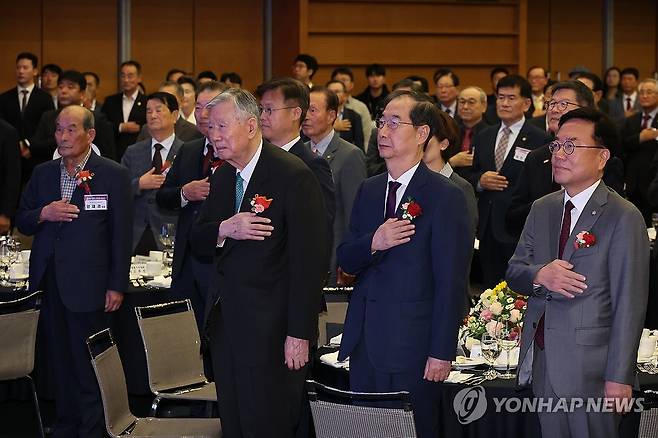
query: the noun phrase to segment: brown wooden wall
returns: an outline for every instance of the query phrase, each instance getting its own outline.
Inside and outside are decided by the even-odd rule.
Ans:
[[[514,71],[535,64],[547,66],[555,78],[558,71],[564,76],[571,67],[581,63],[596,72],[603,70],[603,0],[489,0],[273,0],[272,66],[274,75],[288,75],[295,53],[306,52],[316,55],[321,66],[313,82],[324,83],[335,66],[345,64],[354,67],[357,93],[365,87],[364,67],[375,61],[387,66],[389,85],[410,74],[420,74],[430,79],[437,66],[453,67],[465,84],[477,84],[489,91],[488,72],[493,65],[505,65]],[[214,0],[132,0],[132,56],[143,64],[146,89],[152,92],[163,79],[167,70],[175,66],[193,72],[210,69],[216,72],[237,71],[243,78],[247,89],[253,89],[264,76],[263,0],[244,0],[240,2],[218,2]],[[55,62],[66,68],[97,71],[101,77],[101,96],[116,92],[118,47],[117,0],[88,1],[78,0],[24,0],[5,4],[0,21],[0,90],[14,85],[14,58],[19,51],[28,50],[38,54],[41,64]],[[642,76],[652,75],[658,64],[658,7],[655,0],[615,0],[614,63],[620,67],[639,66]]]

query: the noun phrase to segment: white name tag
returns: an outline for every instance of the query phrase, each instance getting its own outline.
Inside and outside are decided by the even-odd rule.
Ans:
[[[92,210],[107,210],[108,194],[102,194],[100,195],[85,195],[84,198],[85,206],[85,210],[89,211]]]
[[[518,161],[524,162],[527,156],[530,151],[529,149],[518,147],[516,147],[515,150],[514,159]]]
[[[135,264],[131,264],[130,271],[130,278],[136,278],[147,275],[146,267],[146,263],[137,263]]]

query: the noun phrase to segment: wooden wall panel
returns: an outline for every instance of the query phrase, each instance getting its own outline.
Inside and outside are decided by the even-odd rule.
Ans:
[[[639,69],[642,78],[652,77],[658,69],[657,29],[658,19],[658,6],[655,0],[641,0],[625,1],[615,1],[615,13],[616,17],[614,31],[614,64],[621,68],[632,66]]]
[[[195,0],[196,7],[194,29],[194,68],[196,72],[204,70],[214,70],[218,75],[223,72],[234,71],[239,73],[243,79],[243,86],[252,91],[263,79],[263,5],[262,0],[245,0],[238,2],[219,2],[211,0]]]
[[[83,0],[59,0],[55,2],[43,1],[43,26],[42,65],[48,63],[56,63],[64,69],[74,69],[82,72],[88,70],[96,72],[101,77],[101,87],[98,92],[100,101],[106,96],[115,92],[117,75],[116,63],[117,57],[117,10],[116,1],[111,0],[99,2],[91,2]]]
[[[0,92],[15,85],[15,59],[17,54],[24,51],[29,51],[39,56],[39,68],[42,64],[41,47],[42,32],[41,25],[41,0],[23,0],[19,2],[6,2],[2,7],[0,19]]]
[[[194,45],[194,3],[175,0],[132,0],[132,18],[131,22],[132,42],[132,58],[142,63],[143,82],[148,93],[156,91],[160,83],[165,80],[166,72],[174,67],[189,71],[193,71]]]
[[[550,1],[528,1],[527,28],[527,67],[534,65],[550,66],[549,55],[550,23],[549,19],[550,15]]]

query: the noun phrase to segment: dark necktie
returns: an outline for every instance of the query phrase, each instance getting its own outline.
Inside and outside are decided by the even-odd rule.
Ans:
[[[575,207],[570,200],[565,203],[561,230],[559,240],[558,259],[562,259],[565,247],[570,234],[571,222],[571,210]],[[540,349],[544,350],[544,314],[543,314],[538,322],[537,329],[535,333],[535,342]]]
[[[402,184],[396,181],[390,181],[388,184],[388,192],[387,196],[386,205],[385,219],[396,218],[396,209],[397,205],[396,198],[396,193],[399,188]]]
[[[649,123],[648,123],[651,118],[651,115],[647,114],[646,113],[643,117],[643,120],[641,128],[643,129],[647,129],[649,127]]]
[[[445,108],[444,112],[449,115],[451,115],[451,109],[449,108]]]
[[[206,146],[207,150],[205,156],[204,154],[202,169],[202,173],[203,177],[210,176],[210,165],[214,158],[214,153],[213,148],[209,145]]]
[[[162,172],[162,165],[163,167],[162,157],[160,152],[163,148],[162,144],[156,143],[154,146],[155,150],[152,161],[152,166],[155,170],[154,173],[157,174],[161,174]]]
[[[22,89],[24,90],[21,90],[22,95],[21,106],[21,112],[22,114],[25,110],[27,104],[27,100],[28,90]]]
[[[631,109],[631,99],[632,98],[628,97],[626,99],[626,111],[630,111]]]
[[[472,136],[473,132],[472,133],[472,128],[466,128],[465,131],[461,149],[466,152],[470,152],[470,148]]]

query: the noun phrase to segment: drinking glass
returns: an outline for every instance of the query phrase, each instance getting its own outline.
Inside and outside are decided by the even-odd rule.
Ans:
[[[165,223],[161,225],[160,236],[160,240],[163,246],[165,253],[165,263],[167,266],[171,266],[171,260],[173,256],[174,245],[175,239],[175,225],[171,223]]]
[[[520,327],[518,323],[513,323],[508,320],[499,322],[496,327],[495,334],[497,341],[500,346],[506,353],[506,370],[504,374],[499,375],[500,378],[505,379],[512,379],[516,377],[516,375],[510,371],[510,352],[519,345],[520,333]]]
[[[488,380],[493,380],[497,378],[499,374],[494,367],[495,362],[500,355],[502,351],[501,347],[498,341],[495,337],[485,333],[483,334],[480,342],[482,354],[488,365],[488,369],[483,375]]]

